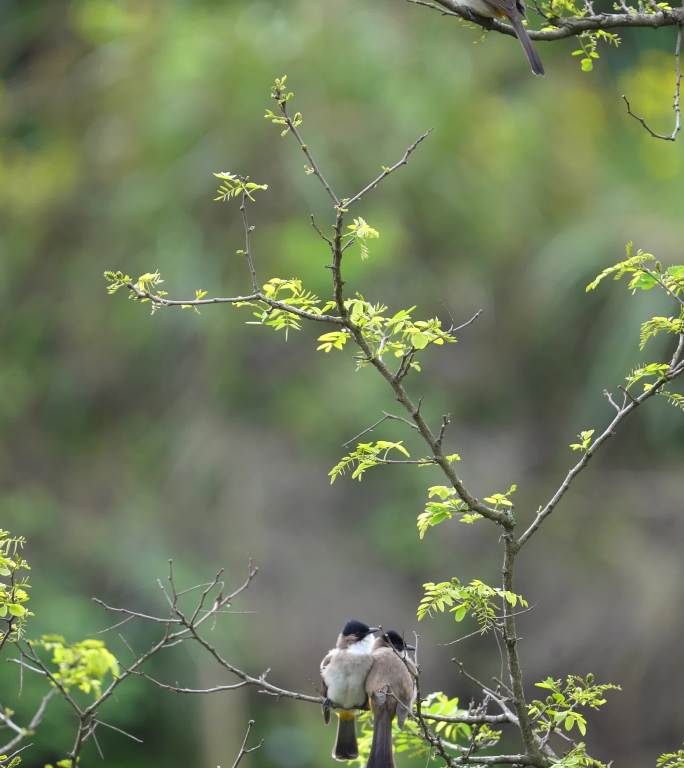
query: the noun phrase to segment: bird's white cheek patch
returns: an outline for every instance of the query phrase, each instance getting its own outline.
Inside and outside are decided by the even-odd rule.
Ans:
[[[374,637],[369,634],[366,638],[353,644],[346,649],[348,653],[355,654],[367,654],[371,653],[374,642]]]

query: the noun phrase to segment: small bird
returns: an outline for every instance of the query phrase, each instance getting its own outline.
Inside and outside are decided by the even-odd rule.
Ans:
[[[415,700],[416,690],[415,678],[417,673],[416,664],[408,657],[408,651],[416,649],[412,646],[407,644],[399,633],[390,629],[375,640],[372,653],[373,664],[366,680],[366,692],[373,715],[373,737],[367,768],[394,768],[392,741],[392,723],[396,715],[399,726],[403,728],[406,717],[411,711]]]
[[[524,0],[461,0],[461,5],[468,11],[478,16],[488,18],[505,18],[511,23],[528,59],[533,73],[537,75],[544,75],[544,68],[540,58],[532,43],[528,33],[522,21],[526,12]]]
[[[374,642],[374,634],[380,628],[372,627],[358,620],[350,620],[344,626],[337,639],[335,648],[329,651],[322,661],[320,667],[322,683],[322,693],[325,698],[323,713],[325,722],[329,724],[331,708],[334,704],[338,720],[337,736],[332,755],[334,759],[342,761],[357,759],[358,755],[355,720],[356,715],[354,710],[367,708],[365,685],[367,676],[372,664],[371,654]]]

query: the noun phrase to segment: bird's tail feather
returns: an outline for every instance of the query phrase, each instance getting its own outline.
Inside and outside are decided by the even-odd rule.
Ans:
[[[392,744],[392,721],[393,713],[391,709],[386,706],[375,708],[372,744],[367,766],[367,768],[394,768],[394,764]]]
[[[352,712],[342,711],[338,711],[338,724],[336,741],[332,756],[337,760],[344,761],[356,759],[358,756],[358,747],[356,735],[355,721],[355,717]]]
[[[544,75],[544,67],[539,55],[534,47],[527,31],[522,21],[521,17],[516,14],[511,14],[509,18],[515,30],[517,36],[526,54],[532,70],[535,75]]]

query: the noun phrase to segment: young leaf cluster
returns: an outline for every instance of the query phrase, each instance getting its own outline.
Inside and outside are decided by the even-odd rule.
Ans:
[[[590,447],[595,430],[593,429],[581,431],[578,435],[578,443],[572,443],[568,446],[574,451],[579,451],[583,453],[587,453]]]
[[[605,269],[592,281],[586,287],[587,292],[594,291],[605,278],[610,277],[617,281],[629,274],[630,278],[628,285],[629,290],[634,294],[637,290],[648,291],[659,285],[673,296],[679,296],[684,290],[684,265],[674,266],[664,269],[654,255],[639,248],[635,254],[632,241],[626,244],[626,254],[627,258]]]
[[[287,90],[286,84],[287,80],[287,74],[282,77],[274,79],[274,84],[271,89],[271,98],[277,102],[282,112],[287,103],[294,97],[294,93]],[[290,124],[284,114],[279,115],[268,109],[263,117],[281,129],[281,137],[285,137],[290,132],[291,128]],[[292,127],[297,128],[303,123],[303,118],[301,112],[296,112],[291,119]]]
[[[621,38],[615,33],[600,29],[596,30],[582,32],[577,38],[579,47],[571,52],[572,57],[580,57],[580,67],[583,72],[593,72],[594,64],[600,57],[599,46],[600,42],[618,47],[621,42]]]
[[[421,371],[419,362],[413,358],[416,352],[424,349],[430,345],[442,346],[446,343],[455,343],[456,339],[450,332],[442,328],[441,322],[437,317],[426,320],[413,320],[412,315],[416,306],[401,310],[390,316],[386,316],[387,306],[380,304],[372,304],[357,294],[357,297],[344,302],[349,315],[350,321],[358,327],[371,350],[374,357],[381,358],[387,353],[397,358],[410,357],[409,365],[414,370]],[[368,360],[363,358],[359,360],[359,368],[367,364]]]
[[[235,198],[241,198],[244,196],[253,202],[255,201],[253,194],[257,191],[264,191],[268,189],[268,184],[260,184],[250,181],[248,176],[243,177],[228,171],[222,172],[214,172],[214,176],[220,180],[221,182],[216,194],[215,201],[228,202]]]
[[[596,684],[592,673],[583,677],[576,675],[568,675],[564,682],[550,677],[534,685],[550,692],[544,700],[533,700],[529,706],[529,712],[537,731],[542,734],[561,729],[571,733],[575,727],[582,737],[586,734],[586,716],[578,708],[598,709],[606,703],[605,692],[612,690],[622,690],[619,686],[612,684]]]
[[[650,388],[659,381],[666,380],[670,366],[666,363],[658,363],[654,362],[639,366],[631,371],[626,378],[627,388],[629,389],[635,384],[646,379],[655,379],[655,381],[643,383],[645,389]]]
[[[471,512],[468,504],[461,500],[454,489],[447,486],[439,485],[428,488],[428,501],[425,506],[424,512],[417,516],[417,526],[420,539],[423,539],[428,529],[451,519],[456,515],[460,515],[459,523],[472,524],[481,518],[481,514]],[[461,460],[457,453],[447,457],[451,461]]]
[[[662,333],[680,336],[684,333],[684,265],[677,265],[664,268],[654,255],[639,249],[635,253],[633,245],[630,241],[626,246],[626,259],[606,268],[592,281],[586,287],[586,291],[593,291],[608,277],[618,281],[628,276],[628,288],[633,294],[637,291],[649,291],[656,287],[678,302],[680,310],[678,317],[653,316],[642,324],[640,332],[640,350],[651,340]],[[626,378],[627,390],[642,381],[645,389],[664,383],[670,375],[670,364],[662,362],[650,362],[639,366],[630,372]],[[668,399],[674,406],[679,407],[679,396],[672,393]]]
[[[331,300],[322,304],[320,298],[304,288],[301,280],[294,278],[285,279],[274,277],[262,286],[263,295],[271,300],[276,301],[293,308],[306,311],[313,314],[323,314],[334,308],[335,304]],[[287,340],[289,330],[301,330],[301,318],[285,309],[281,309],[263,301],[255,302],[240,302],[235,306],[249,306],[255,308],[253,316],[257,319],[246,324],[262,325],[272,328],[277,331],[283,331]]]
[[[101,695],[103,683],[108,676],[115,678],[119,676],[119,666],[115,657],[107,648],[103,641],[92,639],[88,639],[69,645],[61,635],[44,635],[40,641],[40,646],[52,654],[51,663],[58,668],[51,674],[67,692],[74,687],[97,698]]]
[[[684,333],[684,307],[678,318],[658,316],[654,316],[642,324],[640,334],[640,350],[643,350],[650,339],[655,337],[662,332],[678,335]]]
[[[657,394],[663,397],[674,407],[684,412],[684,395],[678,393],[674,393],[667,390],[661,389]]]
[[[498,620],[497,609],[501,608],[501,601],[505,601],[512,608],[517,606],[528,607],[528,603],[521,595],[496,587],[492,587],[477,579],[473,580],[468,584],[463,584],[456,576],[449,581],[437,583],[430,582],[423,584],[424,594],[417,610],[418,620],[440,613],[448,612],[452,614],[456,622],[460,622],[468,615],[475,619],[482,634],[493,628]]]
[[[363,218],[359,217],[354,219],[352,224],[347,227],[348,233],[347,235],[349,244],[356,241],[359,243],[362,260],[368,259],[369,251],[366,241],[370,239],[378,239],[380,236],[379,231],[369,226]]]
[[[30,586],[26,574],[31,568],[21,554],[26,542],[24,537],[11,535],[8,531],[0,529],[0,644],[18,639],[21,635],[25,625],[26,619],[32,615],[25,605],[29,599],[28,590]]]
[[[656,763],[656,768],[684,768],[684,743],[681,748],[675,752],[665,753],[659,756]]]
[[[492,505],[497,509],[504,508],[511,509],[514,505],[510,498],[517,490],[517,484],[512,484],[506,492],[500,493],[494,493],[484,498],[484,501]]]
[[[550,768],[610,768],[606,764],[589,756],[586,751],[586,746],[584,742],[580,742],[571,750],[558,761],[554,762]]]
[[[328,473],[331,484],[339,477],[344,475],[347,471],[351,470],[351,478],[361,481],[365,472],[370,468],[380,465],[396,463],[396,459],[389,458],[392,453],[401,455],[408,459],[410,454],[401,441],[395,442],[382,440],[368,443],[358,443],[355,449],[339,461]],[[430,463],[429,459],[424,463]]]
[[[160,300],[169,294],[158,287],[164,282],[159,271],[144,273],[135,280],[129,275],[119,271],[106,270],[103,275],[107,284],[107,294],[113,295],[123,288],[128,289],[128,300],[151,304],[151,315],[164,305],[152,300],[147,295],[153,295]]]

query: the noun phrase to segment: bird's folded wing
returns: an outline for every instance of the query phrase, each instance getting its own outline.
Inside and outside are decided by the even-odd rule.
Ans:
[[[327,655],[323,658],[320,664],[320,669],[321,673],[325,670],[330,663],[333,657],[333,651],[329,651]]]

